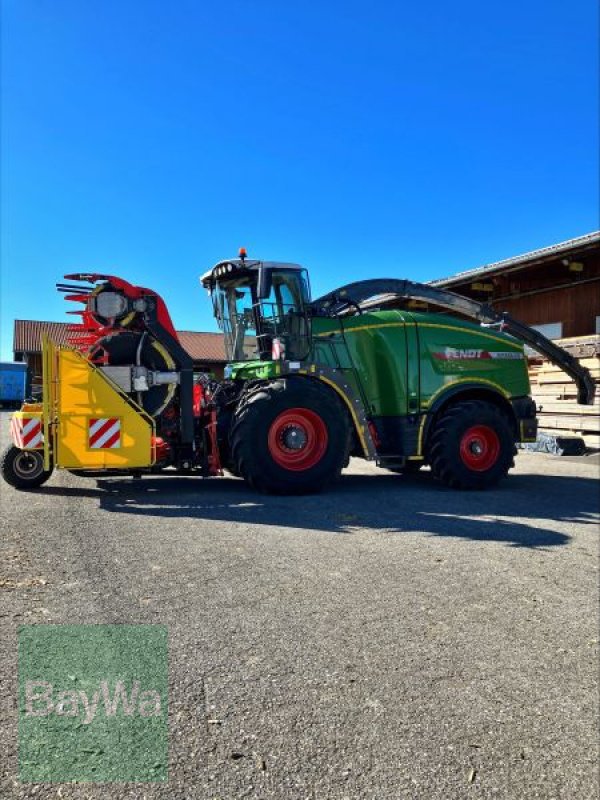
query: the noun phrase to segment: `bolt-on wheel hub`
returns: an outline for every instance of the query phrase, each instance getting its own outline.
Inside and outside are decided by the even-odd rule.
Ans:
[[[270,455],[279,466],[292,471],[303,471],[312,468],[319,462],[326,450],[328,441],[327,429],[323,420],[317,413],[305,408],[293,408],[280,413],[270,426],[268,437],[268,447]]]
[[[35,452],[21,451],[16,457],[13,464],[14,471],[19,477],[25,480],[34,480],[43,472],[44,466],[43,458],[40,453]]]
[[[460,444],[460,455],[465,466],[474,471],[483,472],[491,468],[496,462],[500,453],[500,441],[498,435],[491,427],[484,425],[474,425],[463,434]]]

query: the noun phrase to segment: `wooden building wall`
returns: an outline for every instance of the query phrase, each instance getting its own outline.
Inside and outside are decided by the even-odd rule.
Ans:
[[[506,311],[518,319],[530,325],[539,325],[562,322],[562,338],[596,334],[596,318],[600,316],[600,249],[597,245],[582,252],[570,253],[568,258],[558,257],[546,259],[541,263],[528,264],[489,276],[473,277],[468,281],[455,283],[447,288],[479,300],[489,300],[498,311]]]
[[[537,293],[516,298],[510,298],[494,301],[493,306],[501,311],[506,311],[516,318],[526,322],[531,325],[538,325],[559,322],[563,324],[562,336],[566,338],[596,333],[596,317],[600,315],[600,281],[594,281]]]

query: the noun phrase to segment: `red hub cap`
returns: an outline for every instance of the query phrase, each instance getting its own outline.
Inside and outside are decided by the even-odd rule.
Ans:
[[[278,465],[288,470],[301,471],[314,467],[321,459],[327,447],[328,439],[327,429],[322,419],[317,413],[305,408],[293,408],[280,413],[271,425],[268,435],[268,446],[270,455]]]
[[[491,427],[484,425],[475,425],[464,433],[460,443],[460,453],[463,463],[471,470],[481,472],[488,470],[496,463],[500,450],[500,442],[497,434]]]

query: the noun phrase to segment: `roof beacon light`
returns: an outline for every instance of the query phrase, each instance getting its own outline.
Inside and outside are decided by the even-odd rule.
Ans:
[[[247,253],[246,248],[240,246],[239,251],[239,256],[242,262],[244,262],[246,257],[247,257]]]

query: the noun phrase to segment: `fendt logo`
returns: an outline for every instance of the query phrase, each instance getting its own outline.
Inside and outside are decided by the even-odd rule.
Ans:
[[[82,690],[62,690],[55,693],[53,685],[46,681],[29,681],[25,685],[25,717],[46,717],[54,713],[58,716],[71,717],[81,717],[80,721],[85,725],[91,724],[99,711],[103,711],[106,717],[114,717],[121,706],[122,713],[129,717],[137,715],[144,718],[160,716],[162,712],[160,693],[152,689],[140,691],[140,681],[133,681],[128,695],[124,682],[120,680],[114,684],[112,694],[107,680],[100,681],[98,690],[89,694]]]
[[[438,360],[448,361],[471,360],[489,360],[493,359],[504,360],[515,360],[524,358],[523,352],[514,351],[489,351],[481,349],[458,349],[446,347],[443,351],[432,352],[432,356]]]

